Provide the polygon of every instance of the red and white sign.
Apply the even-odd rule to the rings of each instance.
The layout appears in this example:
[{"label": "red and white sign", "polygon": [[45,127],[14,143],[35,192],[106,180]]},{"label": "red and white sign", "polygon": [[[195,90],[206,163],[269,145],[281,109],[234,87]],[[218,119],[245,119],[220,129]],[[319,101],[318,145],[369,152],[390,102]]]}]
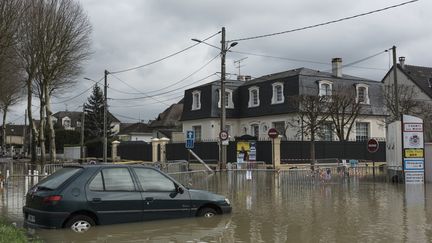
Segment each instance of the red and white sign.
[{"label": "red and white sign", "polygon": [[376,139],[372,138],[368,140],[367,145],[368,152],[373,153],[377,152],[379,148],[379,143]]},{"label": "red and white sign", "polygon": [[228,139],[229,137],[229,135],[227,131],[221,131],[219,135],[219,138],[224,141]]},{"label": "red and white sign", "polygon": [[278,137],[279,133],[277,130],[278,129],[272,128],[271,127],[268,131],[268,136],[273,139]]}]

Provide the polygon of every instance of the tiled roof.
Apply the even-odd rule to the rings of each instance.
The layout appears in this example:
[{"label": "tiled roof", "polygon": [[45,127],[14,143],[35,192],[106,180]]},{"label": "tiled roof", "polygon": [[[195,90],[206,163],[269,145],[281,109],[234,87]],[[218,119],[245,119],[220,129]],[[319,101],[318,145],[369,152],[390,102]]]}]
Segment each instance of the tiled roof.
[{"label": "tiled roof", "polygon": [[398,65],[399,69],[403,72],[417,85],[431,98],[432,98],[432,68],[430,67],[426,67],[410,65],[404,65],[403,69],[400,65]]}]

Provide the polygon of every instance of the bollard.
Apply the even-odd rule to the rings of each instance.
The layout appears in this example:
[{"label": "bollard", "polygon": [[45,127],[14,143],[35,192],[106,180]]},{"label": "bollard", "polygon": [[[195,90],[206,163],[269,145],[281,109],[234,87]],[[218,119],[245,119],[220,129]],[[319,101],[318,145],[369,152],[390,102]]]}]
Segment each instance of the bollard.
[{"label": "bollard", "polygon": [[28,170],[28,175],[31,176],[31,170]]},{"label": "bollard", "polygon": [[39,173],[36,169],[35,174],[35,184],[39,183],[38,182],[39,177]]},{"label": "bollard", "polygon": [[8,170],[6,170],[6,178],[7,180],[10,176],[10,171]]}]

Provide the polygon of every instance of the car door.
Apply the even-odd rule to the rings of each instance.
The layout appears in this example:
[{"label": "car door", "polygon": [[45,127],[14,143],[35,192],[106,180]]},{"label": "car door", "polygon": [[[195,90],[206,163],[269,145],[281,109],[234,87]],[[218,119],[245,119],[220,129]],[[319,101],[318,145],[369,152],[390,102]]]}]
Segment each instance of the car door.
[{"label": "car door", "polygon": [[117,167],[115,168],[104,168],[96,174],[89,184],[87,192],[87,200],[90,207],[93,210],[97,213],[100,224],[109,224],[142,221],[142,201],[141,192],[137,190],[129,170],[127,167]]},{"label": "car door", "polygon": [[168,177],[156,169],[143,167],[141,168],[135,167],[133,169],[142,190],[141,194],[143,199],[143,220],[150,220],[168,218],[188,217],[191,213],[191,204],[189,190],[178,190],[178,185]]}]

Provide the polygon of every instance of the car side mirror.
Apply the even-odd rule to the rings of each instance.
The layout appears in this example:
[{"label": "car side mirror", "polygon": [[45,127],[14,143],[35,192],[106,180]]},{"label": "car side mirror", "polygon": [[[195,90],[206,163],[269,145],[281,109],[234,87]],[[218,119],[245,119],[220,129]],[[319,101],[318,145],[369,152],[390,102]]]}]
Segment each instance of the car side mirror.
[{"label": "car side mirror", "polygon": [[181,186],[177,185],[176,184],[176,189],[178,193],[183,194],[184,192],[184,190]]}]

